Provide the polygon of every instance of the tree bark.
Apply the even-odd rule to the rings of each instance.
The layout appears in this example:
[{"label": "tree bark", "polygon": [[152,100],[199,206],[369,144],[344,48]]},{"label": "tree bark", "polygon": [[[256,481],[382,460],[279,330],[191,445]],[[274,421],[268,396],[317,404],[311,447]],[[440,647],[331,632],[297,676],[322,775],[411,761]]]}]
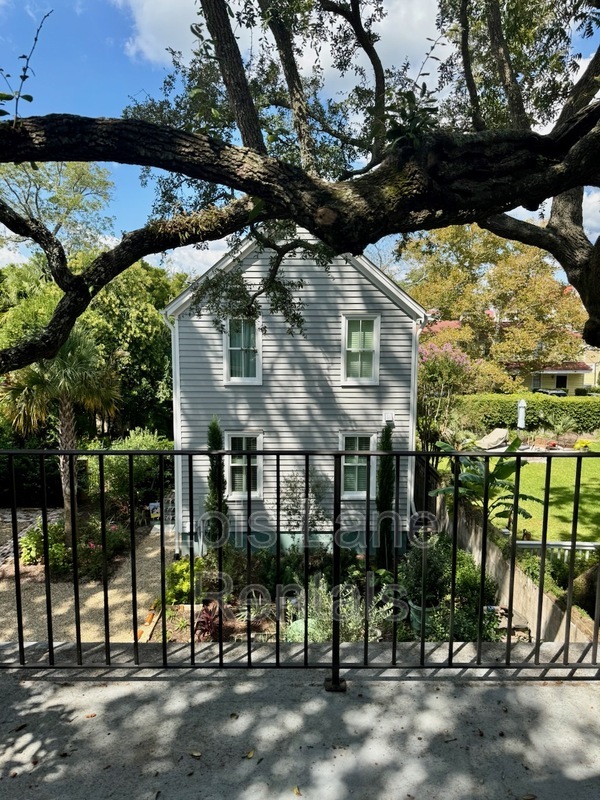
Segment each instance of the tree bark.
[{"label": "tree bark", "polygon": [[[255,201],[247,197],[232,200],[229,205],[158,222],[124,235],[119,245],[97,257],[83,273],[70,279],[66,272],[58,276],[67,290],[47,328],[33,339],[0,352],[1,373],[24,366],[41,357],[52,357],[67,337],[74,323],[100,289],[142,256],[181,245],[217,239],[248,226],[252,214],[255,223],[274,218],[293,220],[328,245],[336,253],[361,253],[367,245],[389,235],[475,222],[499,232],[499,225],[513,225],[513,237],[525,242],[534,229],[498,221],[502,213],[519,205],[534,209],[547,198],[579,191],[583,185],[600,185],[600,103],[595,103],[556,127],[550,135],[543,136],[526,131],[455,133],[441,131],[431,135],[414,150],[390,148],[381,164],[366,174],[336,183],[322,180],[301,169],[248,148],[237,147],[202,134],[194,134],[141,121],[53,115],[0,124],[0,163],[30,161],[106,161],[151,166],[218,184],[262,200],[262,208],[254,215]],[[584,335],[590,344],[600,345],[600,284],[596,248],[551,227],[535,230],[540,244],[554,254],[579,292],[591,318]],[[0,223],[17,224],[0,206]]]},{"label": "tree bark", "polygon": [[[72,545],[72,517],[77,515],[77,462],[75,457],[60,455],[59,464],[63,497],[65,525],[65,541],[68,547]],[[76,450],[76,428],[74,407],[68,397],[64,396],[59,399],[58,420],[58,444],[60,450]],[[71,482],[71,460],[73,472],[73,479]]]}]

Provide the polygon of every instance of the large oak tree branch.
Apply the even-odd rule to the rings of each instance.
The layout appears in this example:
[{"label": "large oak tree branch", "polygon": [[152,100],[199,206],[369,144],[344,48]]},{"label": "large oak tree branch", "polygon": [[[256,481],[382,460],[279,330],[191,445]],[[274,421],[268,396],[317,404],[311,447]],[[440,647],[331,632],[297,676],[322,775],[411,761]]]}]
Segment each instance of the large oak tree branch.
[{"label": "large oak tree branch", "polygon": [[[231,202],[226,208],[213,208],[191,215],[180,215],[167,222],[154,222],[141,229],[126,233],[116,247],[97,256],[67,289],[56,307],[51,319],[45,328],[32,338],[0,351],[0,374],[20,368],[42,358],[52,358],[67,339],[78,318],[86,310],[94,296],[112,280],[138,260],[148,255],[184,245],[220,239],[243,228],[247,223],[249,215],[253,208],[252,203],[247,197]],[[268,220],[271,216],[267,211],[254,215],[257,222]]]},{"label": "large oak tree branch", "polygon": [[202,9],[208,30],[211,36],[215,53],[236,121],[240,131],[244,145],[262,153],[266,153],[259,117],[249,87],[244,66],[237,42],[232,30],[227,5],[223,0],[201,0]]},{"label": "large oak tree branch", "polygon": [[[534,207],[545,199],[590,183],[600,184],[600,103],[583,111],[548,137],[521,131],[488,132],[465,134],[440,133],[432,136],[407,158],[403,152],[390,149],[379,167],[354,180],[329,183],[309,175],[301,169],[247,148],[236,147],[201,134],[192,134],[136,120],[91,119],[64,115],[22,119],[16,127],[9,123],[0,124],[0,161],[113,161],[157,167],[226,186],[262,198],[265,210],[255,220],[279,218],[294,220],[339,253],[360,251],[383,236],[482,220],[521,204]],[[210,240],[247,227],[253,205],[248,199],[241,199],[221,209],[210,209],[188,217],[181,216],[125,235],[117,247],[98,257],[82,275],[82,284],[67,290],[47,328],[35,339],[0,353],[0,370],[5,371],[25,365],[35,358],[51,356],[66,339],[77,317],[87,308],[92,297],[114,277],[145,255],[185,244]],[[600,307],[600,281],[580,281],[582,297],[591,315]]]},{"label": "large oak tree branch", "polygon": [[527,130],[530,126],[519,85],[513,68],[509,51],[502,26],[502,19],[498,0],[485,0],[485,11],[490,41],[490,48],[497,65],[498,75],[505,94],[510,115],[513,123],[516,128]]},{"label": "large oak tree branch", "polygon": [[485,126],[481,112],[481,107],[472,68],[472,63],[470,50],[469,37],[470,26],[469,19],[469,4],[470,0],[460,0],[459,19],[461,36],[460,45],[463,68],[467,90],[469,95],[473,128],[478,131],[484,130]]},{"label": "large oak tree branch", "polygon": [[259,0],[259,4],[263,12],[268,19],[268,24],[275,40],[287,84],[289,95],[294,127],[297,135],[301,161],[308,174],[317,175],[317,167],[314,152],[314,143],[309,122],[309,113],[307,100],[294,54],[293,40],[289,27],[284,24],[278,15],[276,7],[267,0]]},{"label": "large oak tree branch", "polygon": [[53,233],[49,230],[38,220],[20,215],[0,198],[0,222],[17,235],[31,240],[40,246],[46,257],[48,268],[53,279],[62,291],[67,292],[73,287],[79,285],[81,281],[80,277],[73,274],[68,267],[66,255],[63,246]]},{"label": "large oak tree branch", "polygon": [[382,156],[385,143],[386,128],[385,121],[385,97],[386,89],[385,72],[371,34],[366,30],[362,22],[360,4],[357,0],[351,0],[350,4],[338,2],[331,0],[320,0],[320,4],[324,11],[332,13],[345,19],[352,29],[358,43],[369,60],[373,71],[374,83],[373,120],[372,128],[373,134],[371,166],[379,162]]},{"label": "large oak tree branch", "polygon": [[582,111],[574,127],[549,136],[516,131],[505,131],[464,134],[440,133],[429,138],[408,160],[392,149],[378,168],[354,180],[331,183],[309,176],[301,169],[245,148],[239,148],[202,134],[194,134],[135,120],[92,119],[67,115],[22,119],[16,129],[8,123],[0,124],[0,161],[55,160],[106,161],[152,166],[218,184],[262,198],[274,216],[294,219],[339,252],[361,252],[366,245],[386,235],[475,221],[522,204],[534,208],[545,199],[580,185],[600,185],[600,103]]}]

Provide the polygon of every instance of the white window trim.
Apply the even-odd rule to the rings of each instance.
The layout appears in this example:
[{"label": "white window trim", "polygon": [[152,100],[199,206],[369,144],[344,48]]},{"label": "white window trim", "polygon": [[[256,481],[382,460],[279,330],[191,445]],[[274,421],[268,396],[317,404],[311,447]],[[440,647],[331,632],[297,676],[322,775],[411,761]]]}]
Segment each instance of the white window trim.
[{"label": "white window trim", "polygon": [[[341,378],[340,383],[343,386],[358,385],[379,385],[380,338],[381,316],[376,314],[360,313],[353,313],[349,314],[343,314],[341,318],[341,357],[340,374]],[[374,340],[373,363],[373,375],[369,378],[348,378],[346,371],[346,360],[347,338],[348,321],[353,319],[374,320]]]},{"label": "white window trim", "polygon": [[229,319],[226,320],[225,329],[223,333],[223,381],[224,385],[236,385],[240,384],[247,385],[262,385],[262,320],[260,317],[256,322],[256,376],[251,378],[236,377],[232,377],[230,373],[229,342]]},{"label": "white window trim", "polygon": [[[231,450],[231,439],[234,437],[256,437],[257,441],[257,451],[263,450],[263,431],[255,429],[244,429],[242,430],[232,430],[224,431],[224,436],[225,450]],[[233,501],[238,500],[242,501],[247,499],[247,491],[231,491],[231,455],[225,456],[225,468],[227,484],[227,499]],[[257,462],[257,490],[251,492],[251,498],[261,500],[263,497],[263,456],[256,456]]]},{"label": "white window trim", "polygon": [[[369,449],[372,451],[377,449],[377,445],[378,435],[365,430],[345,430],[339,432],[339,449],[344,451],[345,437],[349,436],[358,437],[370,437],[370,442]],[[344,467],[343,456],[342,459],[342,491],[341,500],[364,500],[366,497],[366,491],[344,491],[344,478],[343,473]],[[370,479],[370,498],[373,502],[376,498],[376,483],[377,461],[377,457],[371,457],[370,462],[371,472]]]}]

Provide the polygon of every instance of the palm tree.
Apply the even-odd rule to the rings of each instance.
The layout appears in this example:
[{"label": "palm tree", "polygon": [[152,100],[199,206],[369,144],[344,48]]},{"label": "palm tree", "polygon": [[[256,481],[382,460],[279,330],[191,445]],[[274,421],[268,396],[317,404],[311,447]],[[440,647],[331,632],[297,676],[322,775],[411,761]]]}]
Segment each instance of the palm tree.
[{"label": "palm tree", "polygon": [[[85,328],[81,327],[73,330],[69,338],[52,360],[42,360],[9,375],[0,389],[6,413],[17,430],[25,434],[33,432],[44,426],[55,425],[59,450],[74,450],[77,444],[75,407],[80,407],[92,413],[112,414],[116,409],[119,393],[116,375],[103,363],[97,351],[93,337]],[[70,477],[69,456],[61,455],[59,461],[64,506],[66,539],[70,544],[72,507],[76,500],[76,468],[72,487]]]}]

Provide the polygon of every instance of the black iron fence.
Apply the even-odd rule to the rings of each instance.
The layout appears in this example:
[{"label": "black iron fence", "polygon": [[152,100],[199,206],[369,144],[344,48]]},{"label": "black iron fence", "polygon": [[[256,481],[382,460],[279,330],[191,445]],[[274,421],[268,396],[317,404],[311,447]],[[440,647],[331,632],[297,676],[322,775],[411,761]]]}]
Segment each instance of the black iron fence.
[{"label": "black iron fence", "polygon": [[[125,669],[316,668],[329,670],[327,687],[342,690],[347,669],[391,670],[401,678],[445,675],[598,678],[599,585],[597,553],[589,553],[589,540],[600,521],[597,487],[600,479],[600,454],[584,452],[523,452],[503,454],[395,452],[391,454],[329,451],[261,451],[251,450],[216,453],[171,451],[1,452],[0,468],[9,506],[4,511],[0,547],[0,594],[3,628],[0,644],[0,668],[106,668]],[[48,474],[54,474],[59,455],[65,457],[65,507],[52,508],[48,501]],[[19,487],[25,479],[39,486],[39,507],[25,510],[19,507]],[[392,468],[393,491],[383,504],[379,468],[385,456]],[[533,460],[538,487],[535,496],[524,490],[523,469]],[[552,536],[562,538],[561,559],[553,559]],[[539,542],[534,552],[521,553],[523,539]],[[585,558],[579,557],[580,540],[586,539]],[[428,459],[439,461],[437,472]]]}]

